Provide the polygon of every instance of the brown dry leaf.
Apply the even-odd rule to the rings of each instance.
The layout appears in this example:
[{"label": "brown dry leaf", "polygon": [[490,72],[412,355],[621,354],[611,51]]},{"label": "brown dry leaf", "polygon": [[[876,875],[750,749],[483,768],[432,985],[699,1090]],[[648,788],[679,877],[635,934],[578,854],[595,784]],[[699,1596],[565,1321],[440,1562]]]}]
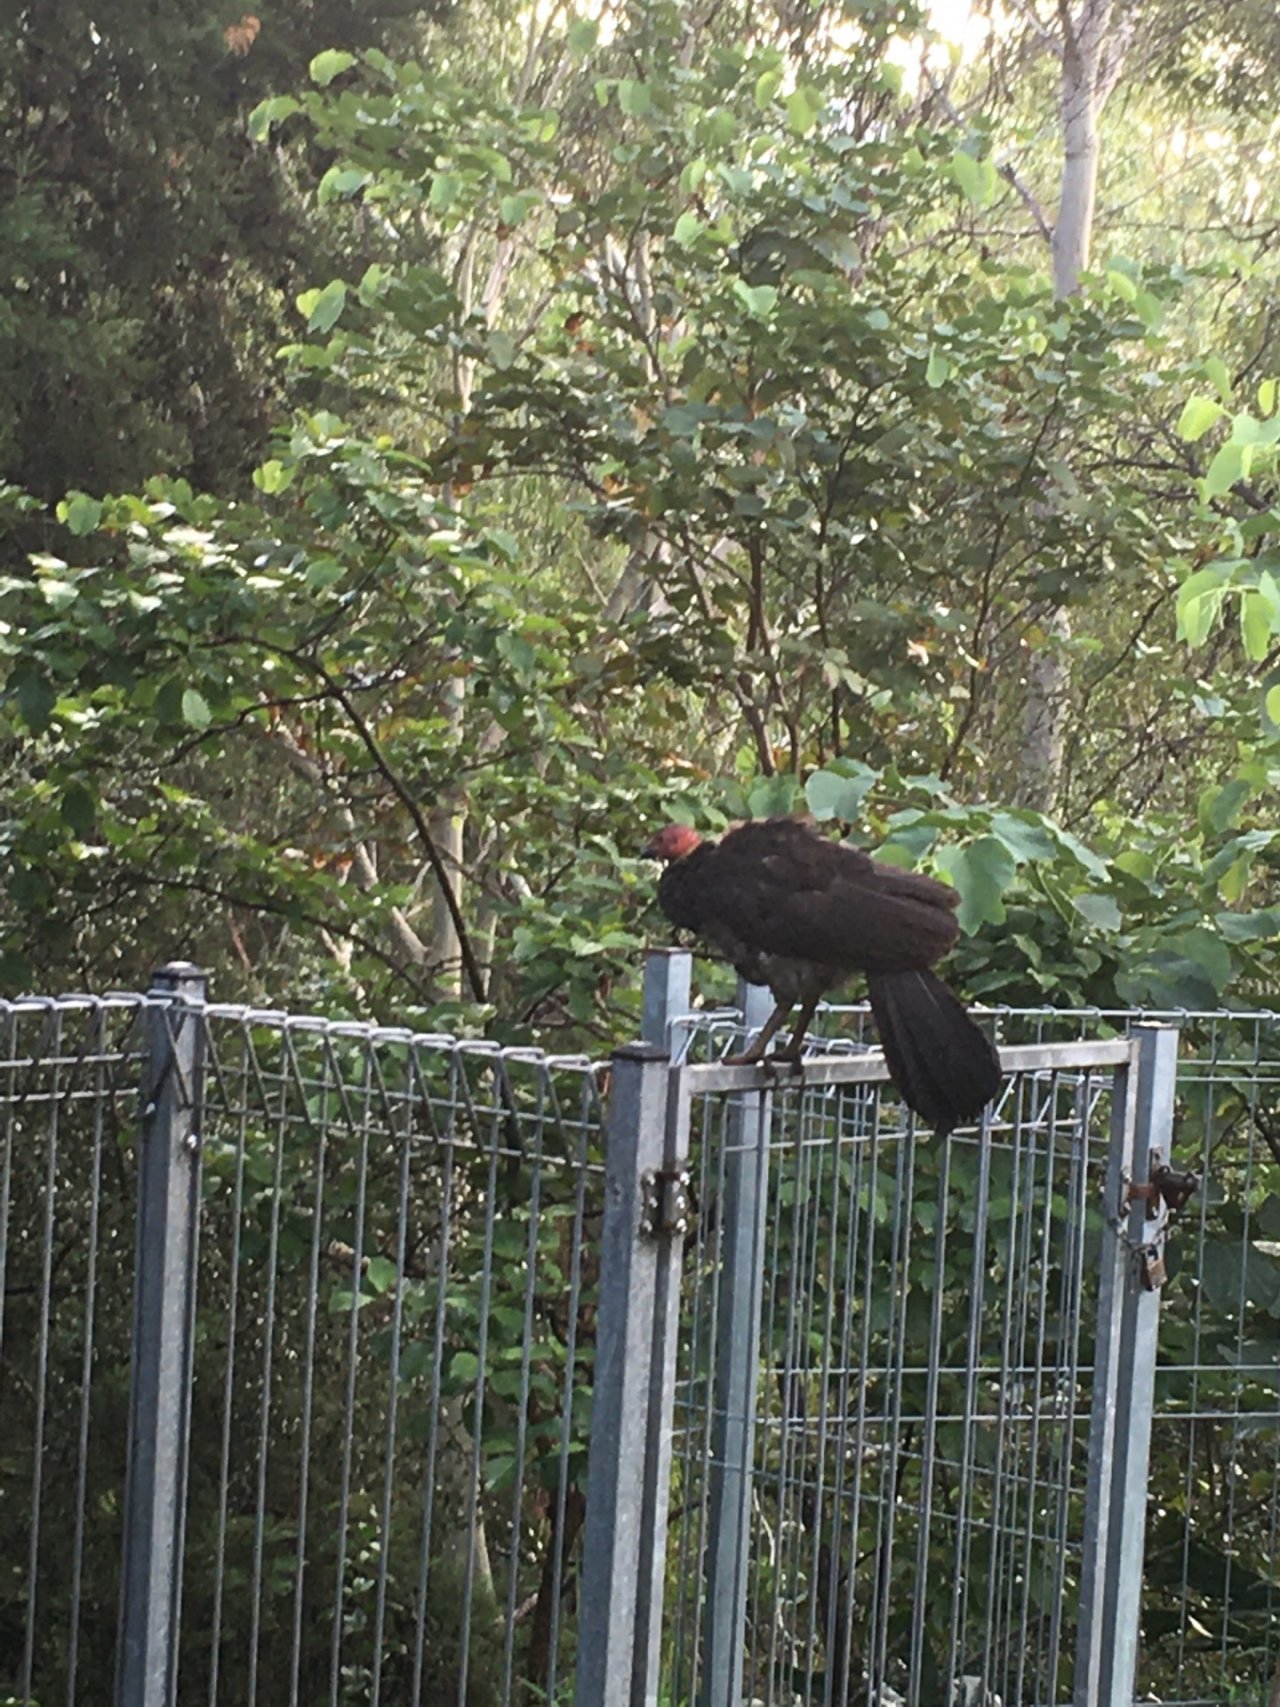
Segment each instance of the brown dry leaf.
[{"label": "brown dry leaf", "polygon": [[256,15],[244,14],[238,23],[230,24],[224,31],[224,41],[229,52],[238,57],[244,57],[249,52],[261,29],[261,21]]}]

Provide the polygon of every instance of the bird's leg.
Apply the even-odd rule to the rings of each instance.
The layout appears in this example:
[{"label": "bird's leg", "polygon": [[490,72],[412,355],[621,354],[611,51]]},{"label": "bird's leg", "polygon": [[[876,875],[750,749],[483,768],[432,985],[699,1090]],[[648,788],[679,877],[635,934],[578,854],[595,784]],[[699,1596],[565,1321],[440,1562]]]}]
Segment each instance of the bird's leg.
[{"label": "bird's leg", "polygon": [[807,1031],[822,995],[818,994],[803,1004],[790,1038],[787,1044],[775,1050],[769,1059],[776,1061],[800,1063]]},{"label": "bird's leg", "polygon": [[745,1050],[738,1054],[722,1058],[720,1065],[751,1065],[760,1061],[768,1044],[781,1026],[790,1010],[791,1003],[777,1003],[774,1011],[754,1042]]}]

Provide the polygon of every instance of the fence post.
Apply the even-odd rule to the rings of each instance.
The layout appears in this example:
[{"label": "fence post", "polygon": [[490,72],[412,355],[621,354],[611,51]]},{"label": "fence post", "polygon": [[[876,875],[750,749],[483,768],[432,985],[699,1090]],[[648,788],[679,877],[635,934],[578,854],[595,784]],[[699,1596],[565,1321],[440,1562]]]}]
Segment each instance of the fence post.
[{"label": "fence post", "polygon": [[1166,1212],[1129,1189],[1146,1184],[1154,1167],[1170,1159],[1178,1042],[1177,1028],[1142,1024],[1134,1029],[1131,1066],[1118,1069],[1104,1202],[1108,1228],[1104,1238],[1094,1370],[1074,1698],[1075,1707],[1132,1707],[1141,1614],[1142,1574],[1162,1263],[1160,1257]]},{"label": "fence post", "polygon": [[[736,1094],[731,1105],[723,1174],[723,1195],[718,1217],[721,1230],[721,1266],[711,1430],[710,1491],[702,1707],[738,1707],[741,1692],[750,1547],[754,1429],[759,1367],[772,1095],[767,1090]],[[739,982],[738,999],[747,1036],[766,1022],[774,1005],[769,990]]]},{"label": "fence post", "polygon": [[668,1122],[669,1065],[665,1049],[642,1042],[615,1052],[607,1138],[606,1174],[583,1562],[580,1580],[579,1648],[574,1701],[577,1707],[652,1707],[656,1705],[675,1367],[675,1320],[687,1209],[679,1174],[680,1135]]},{"label": "fence post", "polygon": [[206,1025],[200,1006],[207,990],[204,974],[188,962],[172,962],[154,973],[146,1019],[148,1055],[145,1071],[138,1157],[138,1192],[130,1410],[116,1696],[117,1707],[172,1707],[176,1700],[188,1440],[190,1420],[200,1162],[201,1083]]},{"label": "fence post", "polygon": [[691,1001],[692,954],[687,950],[669,948],[648,950],[644,964],[642,1041],[669,1051],[675,1056],[683,1056],[687,1042],[677,1050],[671,1035],[671,1025],[676,1018],[689,1013]]}]

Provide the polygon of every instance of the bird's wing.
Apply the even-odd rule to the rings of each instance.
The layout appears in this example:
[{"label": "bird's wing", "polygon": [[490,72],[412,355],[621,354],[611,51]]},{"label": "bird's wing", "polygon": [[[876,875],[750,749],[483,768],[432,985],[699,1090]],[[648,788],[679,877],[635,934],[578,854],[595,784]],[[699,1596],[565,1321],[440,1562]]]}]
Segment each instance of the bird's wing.
[{"label": "bird's wing", "polygon": [[930,966],[951,948],[958,931],[954,913],[959,898],[954,890],[927,877],[876,862],[865,853],[824,839],[792,820],[771,820],[745,825],[724,837],[702,875],[705,911],[756,951],[815,961],[825,965],[865,971],[904,970]]}]

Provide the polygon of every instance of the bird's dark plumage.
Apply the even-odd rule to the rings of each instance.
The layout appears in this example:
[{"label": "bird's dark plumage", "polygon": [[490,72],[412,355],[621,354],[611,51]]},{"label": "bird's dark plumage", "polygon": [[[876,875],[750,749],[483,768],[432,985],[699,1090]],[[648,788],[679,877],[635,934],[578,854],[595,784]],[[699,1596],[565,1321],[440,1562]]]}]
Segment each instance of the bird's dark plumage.
[{"label": "bird's dark plumage", "polygon": [[748,982],[770,986],[779,1008],[750,1057],[756,1058],[792,1006],[800,1002],[803,1012],[790,1048],[797,1052],[815,1005],[822,995],[859,972],[867,975],[870,1001],[891,1076],[911,1108],[942,1132],[974,1119],[997,1092],[1001,1076],[997,1052],[951,991],[929,969],[951,948],[958,934],[956,891],[930,878],[877,862],[865,853],[828,840],[794,819],[749,822],[728,832],[719,843],[702,840],[684,827],[670,826],[651,842],[649,851],[667,862],[658,886],[658,901],[670,921],[707,939]]}]

